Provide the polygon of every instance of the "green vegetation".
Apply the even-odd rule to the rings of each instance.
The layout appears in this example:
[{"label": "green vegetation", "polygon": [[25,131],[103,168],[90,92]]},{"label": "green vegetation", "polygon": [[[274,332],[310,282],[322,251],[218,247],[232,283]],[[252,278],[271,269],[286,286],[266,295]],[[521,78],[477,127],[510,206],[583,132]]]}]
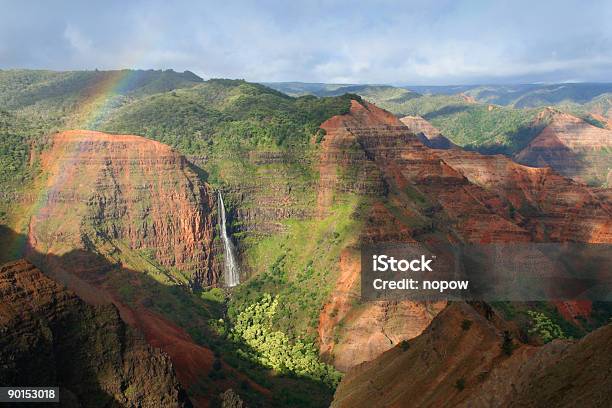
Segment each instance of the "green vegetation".
[{"label": "green vegetation", "polygon": [[273,329],[273,320],[278,310],[279,298],[265,293],[260,300],[241,311],[236,318],[230,334],[230,339],[242,343],[249,347],[239,349],[239,354],[245,358],[253,360],[262,365],[273,369],[280,374],[302,377],[326,384],[331,388],[335,388],[341,376],[333,367],[319,361],[318,351],[314,344],[298,339],[292,342],[285,333]]},{"label": "green vegetation", "polygon": [[244,239],[246,262],[256,268],[253,276],[234,290],[228,312],[232,321],[236,319],[240,311],[258,300],[262,293],[268,293],[279,297],[280,301],[277,312],[272,320],[274,328],[285,333],[292,339],[315,337],[320,310],[327,299],[337,276],[337,267],[341,250],[355,241],[362,221],[361,213],[366,204],[360,201],[356,196],[345,197],[345,202],[336,204],[327,218],[321,220],[287,221],[287,232],[262,238],[256,237]]},{"label": "green vegetation", "polygon": [[414,115],[425,117],[429,115],[430,117],[444,114],[448,115],[454,113],[464,110],[475,104],[460,95],[424,95],[417,98],[414,98],[391,105],[386,109],[399,116]]},{"label": "green vegetation", "polygon": [[109,97],[113,94],[134,97],[169,91],[175,89],[186,87],[202,82],[201,78],[190,72],[178,73],[171,70],[159,71],[150,70],[92,71],[62,71],[30,70],[0,70],[0,106],[9,109],[23,109],[27,107],[35,107],[31,112],[37,111],[41,114],[48,113],[60,113],[67,114],[76,109],[76,105],[89,97],[94,96],[101,92],[106,92]]},{"label": "green vegetation", "polygon": [[536,334],[545,344],[555,339],[563,339],[567,338],[560,326],[556,324],[547,316],[543,313],[536,311],[529,310],[527,313],[532,321],[532,326],[529,331],[530,334]]},{"label": "green vegetation", "polygon": [[348,112],[352,96],[319,99],[311,96],[292,98],[264,86],[239,80],[228,80],[216,79],[194,87],[156,95],[140,100],[119,110],[102,128],[109,131],[139,134],[171,145],[185,154],[198,155],[215,153],[215,147],[223,148],[230,144],[237,153],[256,148],[303,145],[309,141],[311,136],[317,133],[319,125],[329,117]]},{"label": "green vegetation", "polygon": [[512,154],[521,150],[545,127],[545,123],[534,124],[538,111],[498,107],[489,108],[481,105],[474,105],[460,111],[448,114],[437,112],[425,116],[433,125],[437,127],[455,143],[466,148],[476,150],[487,154],[496,153]]},{"label": "green vegetation", "polygon": [[[516,322],[522,331],[529,334],[534,328],[534,320],[531,315],[544,316],[554,326],[559,327],[561,331],[566,338],[580,338],[590,331],[608,322],[612,316],[612,308],[608,302],[595,302],[593,305],[592,320],[582,322],[579,326],[567,321],[559,312],[555,306],[547,302],[531,302],[527,303],[511,302],[505,302],[493,302],[492,306],[501,313],[504,319]],[[542,327],[546,327],[547,323]]]},{"label": "green vegetation", "polygon": [[515,346],[513,342],[512,335],[509,331],[504,331],[503,334],[503,338],[502,342],[501,347],[503,353],[508,356],[512,355],[513,352],[515,348]]},{"label": "green vegetation", "polygon": [[534,121],[539,111],[535,109],[521,109],[476,103],[458,95],[428,95],[386,105],[386,109],[399,116],[416,115],[423,117],[441,130],[442,134],[449,138],[457,145],[485,153],[497,153],[512,154],[526,146],[541,130],[545,124],[540,122],[536,127]]},{"label": "green vegetation", "polygon": [[8,112],[0,110],[0,183],[5,183],[11,181],[15,183],[22,183],[29,175],[27,171],[27,160],[29,156],[29,135],[31,131],[25,122]]}]

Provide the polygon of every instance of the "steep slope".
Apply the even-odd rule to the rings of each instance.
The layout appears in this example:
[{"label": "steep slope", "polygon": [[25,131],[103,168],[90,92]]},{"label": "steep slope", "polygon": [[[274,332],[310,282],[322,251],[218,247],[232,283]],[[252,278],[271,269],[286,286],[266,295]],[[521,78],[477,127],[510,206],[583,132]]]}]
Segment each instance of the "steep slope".
[{"label": "steep slope", "polygon": [[348,194],[359,194],[368,205],[358,241],[342,253],[336,285],[320,315],[319,332],[322,352],[343,370],[374,357],[403,338],[409,338],[423,330],[442,305],[421,305],[408,302],[370,302],[359,305],[359,246],[369,242],[418,242],[435,247],[445,243],[546,242],[555,241],[612,242],[611,208],[591,190],[555,174],[548,169],[535,169],[519,165],[503,156],[485,156],[459,149],[440,150],[428,148],[394,116],[370,104],[353,101],[350,114],[333,117],[321,126],[326,132],[321,151],[318,196],[319,217],[325,217]]},{"label": "steep slope", "polygon": [[421,142],[428,147],[436,149],[448,149],[456,146],[448,139],[436,128],[420,116],[405,116],[399,120],[411,131],[418,136]]},{"label": "steep slope", "polygon": [[94,307],[86,304],[73,293],[66,290],[43,274],[27,261],[18,261],[0,266],[0,324],[3,333],[0,339],[0,384],[15,386],[59,386],[63,406],[114,407],[157,407],[164,406],[183,407],[192,406],[179,384],[168,356],[150,346],[122,321],[116,308],[110,305]]},{"label": "steep slope", "polygon": [[[251,395],[250,402],[263,400],[269,392],[223,362],[218,354],[220,348],[232,350],[232,345],[211,328],[210,322],[218,322],[223,316],[224,292],[219,289],[211,293],[206,287],[223,285],[218,261],[213,260],[217,250],[213,239],[216,217],[214,195],[185,158],[167,145],[134,135],[114,135],[92,131],[75,130],[58,133],[51,137],[49,147],[39,156],[45,183],[32,208],[25,248],[25,256],[47,273],[66,285],[90,304],[114,304],[120,311],[124,321],[143,332],[147,341],[167,353],[175,365],[178,378],[196,407],[207,407],[214,403],[221,392],[244,385],[241,395]],[[23,241],[17,233],[16,240]]]},{"label": "steep slope", "polygon": [[496,193],[506,201],[513,221],[530,232],[532,239],[538,242],[562,242],[567,241],[576,242],[607,243],[612,242],[612,223],[610,219],[612,212],[610,202],[598,196],[597,192],[567,178],[560,176],[550,169],[533,168],[520,165],[501,155],[488,156],[470,152],[448,150],[439,152],[439,156],[464,175],[473,183]]},{"label": "steep slope", "polygon": [[578,108],[579,111],[584,110],[592,114],[600,115],[607,119],[608,123],[612,120],[612,93],[605,93],[595,98],[589,102]]},{"label": "steep slope", "polygon": [[612,181],[612,131],[594,126],[580,118],[549,109],[541,113],[541,117],[548,114],[551,118],[549,123],[526,147],[515,155],[517,161],[524,164],[540,167],[549,166],[561,174],[595,186],[607,184]]},{"label": "steep slope", "polygon": [[[53,135],[51,146],[41,157],[42,166],[47,176],[45,190],[41,194],[30,222],[28,238],[32,251],[43,254],[60,255],[75,249],[95,250],[137,270],[148,270],[161,281],[189,284],[195,287],[217,283],[220,277],[212,269],[213,209],[213,197],[182,156],[163,144],[136,136],[104,134],[100,132],[75,130]],[[78,270],[78,265],[69,265],[72,271]]]},{"label": "steep slope", "polygon": [[[454,221],[452,232],[467,240],[495,230],[502,234],[490,238],[505,241],[540,239],[535,226],[524,228],[529,223],[552,229],[549,218],[554,213],[584,218],[584,232],[568,231],[567,237],[557,233],[548,238],[556,241],[571,240],[590,242],[601,228],[609,229],[610,206],[599,200],[591,190],[544,169],[536,169],[518,165],[503,156],[485,156],[457,149],[437,150],[427,148],[396,118],[370,104],[361,105],[355,100],[350,114],[333,118],[321,125],[327,132],[322,151],[319,202],[321,208],[325,208],[333,199],[333,189],[345,190],[351,187],[351,182],[359,182],[356,186],[376,196],[383,184],[390,195],[401,195],[407,203],[414,202],[414,196],[422,196],[431,205],[438,204],[442,208],[425,211],[414,206],[409,209],[429,218],[426,213],[438,212]],[[377,188],[363,188],[367,185],[361,177],[338,177],[336,169],[341,172],[349,164],[355,169],[352,174],[364,169]],[[480,226],[475,218],[497,221]],[[562,230],[566,223],[555,225]],[[587,220],[592,221],[592,225],[586,226]],[[485,228],[476,232],[473,228]]]},{"label": "steep slope", "polygon": [[422,335],[388,351],[375,360],[358,366],[346,375],[336,392],[332,407],[429,407],[546,406],[570,407],[578,405],[598,407],[608,406],[612,388],[611,379],[607,372],[611,362],[612,326],[608,325],[590,334],[580,341],[556,341],[541,347],[522,345],[515,340],[513,346],[508,346],[512,330],[494,315],[482,315],[470,305],[459,303],[450,306],[438,315]]}]

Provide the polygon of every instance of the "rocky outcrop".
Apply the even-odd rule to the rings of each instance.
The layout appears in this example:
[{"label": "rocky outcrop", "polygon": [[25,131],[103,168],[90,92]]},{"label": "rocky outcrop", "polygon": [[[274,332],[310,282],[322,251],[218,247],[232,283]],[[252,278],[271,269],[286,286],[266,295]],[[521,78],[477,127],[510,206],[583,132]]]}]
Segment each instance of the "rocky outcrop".
[{"label": "rocky outcrop", "polygon": [[606,407],[612,397],[612,378],[608,373],[612,358],[612,354],[608,352],[612,343],[612,324],[601,328],[579,341],[556,341],[540,347],[524,345],[512,339],[512,330],[494,315],[483,314],[468,304],[458,303],[450,306],[438,315],[421,335],[386,352],[375,360],[356,367],[347,374],[336,391],[332,407],[428,407],[553,406],[568,407],[577,406]]},{"label": "rocky outcrop", "polygon": [[[332,195],[328,189],[342,190],[346,184],[334,178],[334,173],[342,173],[347,165],[354,166],[353,175],[366,170],[380,179],[386,194],[384,205],[395,219],[393,224],[411,229],[411,238],[421,241],[424,235],[423,222],[436,225],[436,221],[442,221],[451,227],[444,230],[448,238],[468,242],[566,241],[589,242],[612,242],[612,207],[596,191],[558,175],[549,169],[538,169],[519,165],[501,155],[487,156],[458,149],[441,150],[426,148],[414,134],[391,115],[370,104],[361,104],[354,101],[350,114],[330,119],[321,126],[328,132],[322,152],[320,206],[325,207],[326,198]],[[339,160],[334,164],[329,160],[330,154],[335,158],[344,157],[347,146],[351,146],[351,154],[359,159],[348,162]],[[380,197],[379,190],[372,190],[372,197]],[[353,177],[350,182],[356,183],[360,177]],[[371,227],[382,223],[378,219]],[[352,191],[364,192],[355,187]]]},{"label": "rocky outcrop", "polygon": [[423,331],[439,311],[444,308],[446,302],[428,303],[405,301],[396,301],[360,302],[359,282],[360,278],[360,253],[354,248],[347,248],[342,252],[339,267],[340,272],[331,296],[320,314],[318,331],[320,343],[320,350],[323,356],[332,362],[337,369],[345,371],[362,362],[371,360],[403,340],[415,337]]},{"label": "rocky outcrop", "polygon": [[440,130],[436,128],[423,118],[419,116],[406,116],[399,119],[403,124],[418,137],[421,142],[428,147],[436,149],[447,149],[457,147],[450,140],[441,134]]},{"label": "rocky outcrop", "polygon": [[604,199],[594,190],[557,174],[549,168],[533,168],[517,164],[502,155],[491,156],[457,150],[439,152],[441,158],[464,175],[473,183],[495,193],[507,203],[512,215],[511,220],[522,228],[530,232],[532,240],[540,242],[560,242],[565,241],[599,243],[612,243],[612,207],[609,201]]},{"label": "rocky outcrop", "polygon": [[[169,280],[175,283],[189,283],[196,286],[216,284],[219,279],[212,267],[212,245],[214,229],[214,196],[199,179],[184,157],[162,143],[131,135],[114,135],[91,131],[76,130],[59,133],[52,137],[52,145],[41,157],[43,169],[47,174],[47,183],[38,200],[36,211],[30,222],[28,239],[33,251],[44,254],[60,255],[75,249],[95,250],[110,256],[123,263],[140,263],[165,272]],[[178,274],[169,271],[178,270]]]},{"label": "rocky outcrop", "polygon": [[545,116],[549,118],[550,122],[525,148],[516,154],[515,158],[518,162],[532,166],[541,167],[549,166],[560,174],[594,186],[609,185],[612,181],[612,130],[599,128],[577,117],[549,109],[543,112],[540,119]]},{"label": "rocky outcrop", "polygon": [[21,386],[59,386],[62,406],[113,407],[187,407],[191,405],[177,379],[171,362],[167,355],[149,345],[120,319],[118,311],[113,305],[89,306],[74,294],[47,277],[27,261],[17,261],[0,266],[0,362],[0,383],[4,385]]}]

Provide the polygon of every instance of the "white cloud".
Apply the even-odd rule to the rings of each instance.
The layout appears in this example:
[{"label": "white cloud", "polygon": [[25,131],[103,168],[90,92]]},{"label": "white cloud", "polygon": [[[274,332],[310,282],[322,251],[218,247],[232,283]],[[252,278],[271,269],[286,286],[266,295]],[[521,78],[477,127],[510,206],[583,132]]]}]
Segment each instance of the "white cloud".
[{"label": "white cloud", "polygon": [[72,48],[80,54],[87,56],[91,53],[93,44],[91,40],[85,37],[77,28],[70,24],[68,24],[65,29],[63,34],[65,39],[66,39]]},{"label": "white cloud", "polygon": [[259,81],[295,80],[329,82],[412,83],[458,83],[488,81],[560,81],[571,78],[586,80],[612,80],[606,76],[612,71],[612,27],[606,18],[612,13],[612,3],[604,1],[584,2],[569,0],[561,2],[517,0],[511,3],[460,0],[440,2],[413,0],[403,2],[354,0],[349,6],[343,1],[285,2],[272,0],[227,2],[193,1],[164,2],[159,0],[127,2],[112,0],[99,4],[67,0],[52,8],[12,4],[0,18],[0,67],[79,69],[132,67],[188,69],[207,76],[237,77]]}]

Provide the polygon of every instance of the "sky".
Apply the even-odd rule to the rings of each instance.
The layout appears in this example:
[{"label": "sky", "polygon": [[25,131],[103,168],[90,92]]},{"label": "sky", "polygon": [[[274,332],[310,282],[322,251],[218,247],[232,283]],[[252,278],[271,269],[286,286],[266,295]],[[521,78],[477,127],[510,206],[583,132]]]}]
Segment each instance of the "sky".
[{"label": "sky", "polygon": [[79,0],[27,1],[0,0],[0,69],[20,68],[66,70],[131,68],[189,70],[203,77],[241,78],[261,82],[283,81],[433,85],[494,83],[612,82],[612,1],[537,1],[422,0],[384,1],[369,0],[319,1],[315,0],[187,1],[126,0],[86,1]]}]

